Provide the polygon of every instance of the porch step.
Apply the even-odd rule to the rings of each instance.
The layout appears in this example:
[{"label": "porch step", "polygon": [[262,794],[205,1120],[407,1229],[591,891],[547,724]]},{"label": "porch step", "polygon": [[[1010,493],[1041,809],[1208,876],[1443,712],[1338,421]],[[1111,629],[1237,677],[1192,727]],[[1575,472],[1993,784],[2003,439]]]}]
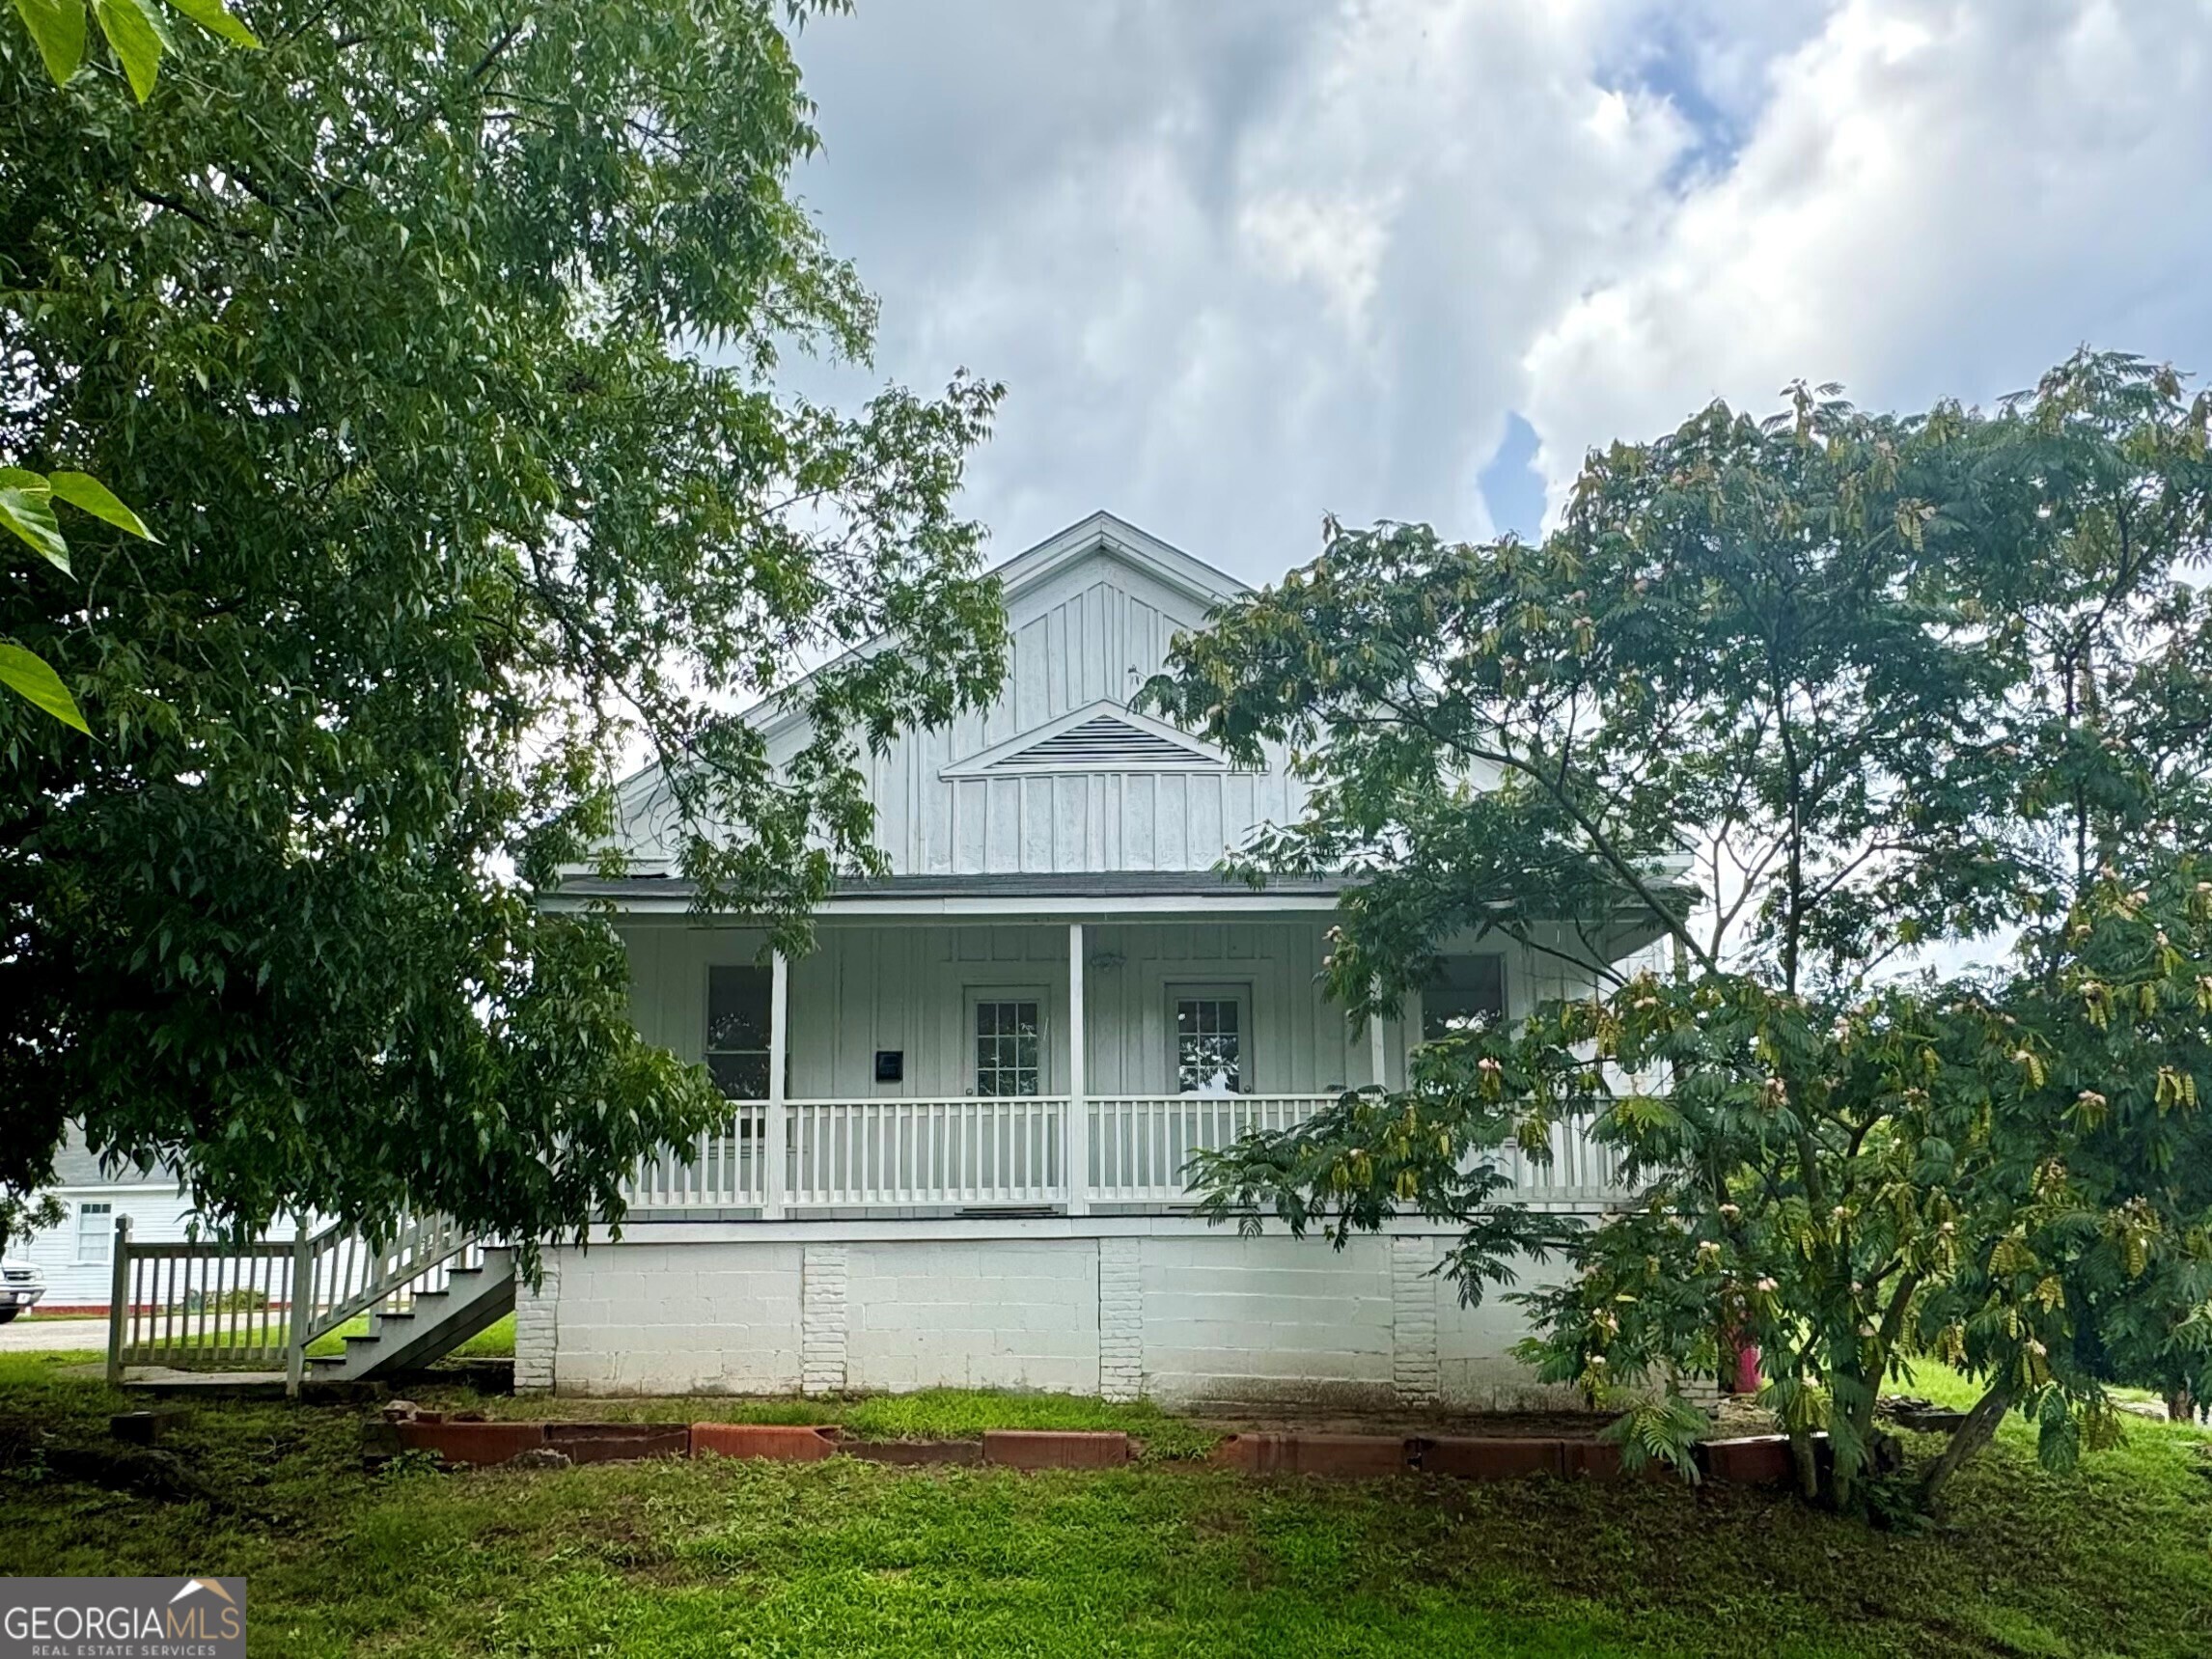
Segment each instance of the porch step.
[{"label": "porch step", "polygon": [[486,1248],[482,1266],[454,1268],[449,1274],[447,1288],[414,1296],[409,1312],[387,1313],[373,1319],[372,1333],[346,1337],[344,1354],[313,1357],[308,1361],[308,1377],[315,1382],[366,1381],[396,1372],[421,1369],[445,1356],[514,1308],[515,1277],[512,1252],[502,1247]]}]

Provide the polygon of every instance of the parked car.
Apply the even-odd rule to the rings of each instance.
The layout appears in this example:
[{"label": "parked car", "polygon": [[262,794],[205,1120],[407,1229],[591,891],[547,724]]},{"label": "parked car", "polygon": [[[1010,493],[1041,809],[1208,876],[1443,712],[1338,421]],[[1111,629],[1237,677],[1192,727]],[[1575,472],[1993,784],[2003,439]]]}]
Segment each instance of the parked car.
[{"label": "parked car", "polygon": [[0,1325],[11,1321],[20,1313],[36,1305],[44,1294],[46,1286],[37,1267],[25,1261],[7,1259],[0,1262]]}]

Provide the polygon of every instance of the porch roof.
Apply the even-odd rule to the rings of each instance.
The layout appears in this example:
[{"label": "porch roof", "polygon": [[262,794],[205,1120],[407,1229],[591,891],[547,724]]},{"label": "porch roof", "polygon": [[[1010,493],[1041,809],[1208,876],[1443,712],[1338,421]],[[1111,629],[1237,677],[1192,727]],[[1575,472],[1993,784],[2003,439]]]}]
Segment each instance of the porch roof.
[{"label": "porch roof", "polygon": [[[841,878],[820,913],[852,916],[909,914],[985,915],[1114,911],[1118,913],[1322,911],[1331,909],[1349,879],[1341,876],[1281,877],[1259,890],[1212,871],[1105,871],[895,875],[887,878]],[[611,899],[622,910],[647,914],[689,910],[696,895],[695,883],[671,875],[636,874],[616,878],[571,876],[562,883],[561,897],[575,900]]]}]

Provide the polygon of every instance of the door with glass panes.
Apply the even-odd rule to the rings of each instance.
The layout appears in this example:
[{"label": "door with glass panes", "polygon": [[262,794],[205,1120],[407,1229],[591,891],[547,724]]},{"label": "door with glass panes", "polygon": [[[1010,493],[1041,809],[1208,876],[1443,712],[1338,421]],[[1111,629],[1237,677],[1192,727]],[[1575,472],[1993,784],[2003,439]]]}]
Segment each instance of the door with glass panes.
[{"label": "door with glass panes", "polygon": [[1169,1022],[1174,1047],[1172,1087],[1175,1094],[1241,1094],[1255,1092],[1251,1040],[1249,986],[1230,984],[1168,986]]},{"label": "door with glass panes", "polygon": [[1035,1096],[1050,1092],[1045,1019],[1046,1000],[1041,987],[984,987],[971,989],[968,996],[969,1091],[979,1097]]}]

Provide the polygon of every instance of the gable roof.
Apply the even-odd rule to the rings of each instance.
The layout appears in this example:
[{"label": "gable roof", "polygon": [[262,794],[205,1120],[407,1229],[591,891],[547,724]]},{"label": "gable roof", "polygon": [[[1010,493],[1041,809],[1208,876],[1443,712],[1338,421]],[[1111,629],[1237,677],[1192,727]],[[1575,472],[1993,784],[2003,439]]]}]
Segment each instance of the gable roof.
[{"label": "gable roof", "polygon": [[[1018,596],[1087,558],[1102,555],[1142,572],[1208,608],[1252,592],[1247,584],[1103,509],[1039,541],[993,569],[1000,579],[1003,600],[1009,607]],[[809,710],[799,694],[823,671],[873,655],[895,644],[894,636],[879,635],[852,648],[739,712],[735,717],[772,736],[806,719]],[[618,783],[617,793],[625,810],[650,795],[661,770],[657,761],[646,764]],[[1153,721],[1163,733],[1175,730]],[[1136,719],[1123,709],[1123,719]]]},{"label": "gable roof", "polygon": [[[1095,554],[1112,558],[1144,572],[1209,607],[1251,592],[1245,583],[1101,509],[995,567],[1007,604],[1066,567]],[[867,641],[747,708],[739,717],[770,733],[806,717],[806,705],[796,695],[824,670],[870,656],[895,643],[886,634]]]},{"label": "gable roof", "polygon": [[1066,567],[1093,554],[1104,554],[1139,569],[1209,607],[1250,593],[1247,584],[1103,510],[1053,535],[997,568],[1004,594],[1009,599]]}]

